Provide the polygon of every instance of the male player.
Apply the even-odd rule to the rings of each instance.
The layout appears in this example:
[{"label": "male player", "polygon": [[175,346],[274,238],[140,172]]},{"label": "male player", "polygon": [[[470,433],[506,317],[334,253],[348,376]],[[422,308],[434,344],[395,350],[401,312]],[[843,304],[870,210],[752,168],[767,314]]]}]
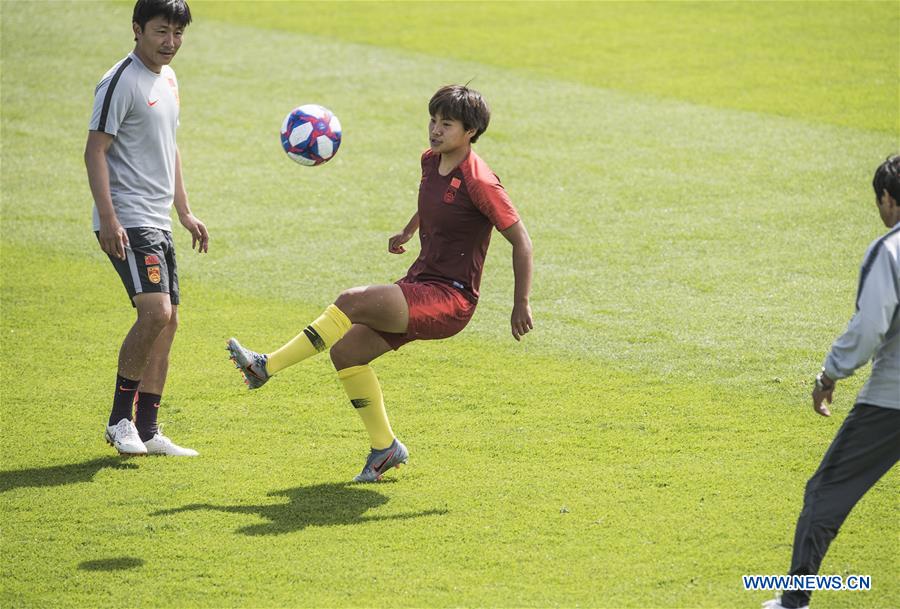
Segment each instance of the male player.
[{"label": "male player", "polygon": [[184,185],[180,155],[176,143],[179,109],[178,82],[169,65],[181,46],[185,29],[191,21],[190,9],[184,0],[138,0],[134,6],[132,28],[136,43],[133,52],[112,67],[97,84],[85,152],[85,162],[94,203],[93,227],[102,250],[107,253],[123,282],[138,316],[121,345],[113,404],[105,432],[106,439],[123,455],[156,454],[178,456],[197,456],[197,451],[176,445],[159,431],[157,417],[168,369],[168,357],[177,327],[179,295],[175,252],[171,232],[170,210],[174,203],[181,224],[192,234],[192,247],[207,253],[209,238],[205,225],[192,214]]},{"label": "male player", "polygon": [[388,240],[388,251],[397,255],[405,252],[403,245],[419,230],[422,251],[405,276],[395,284],[360,287],[344,291],[325,311],[290,342],[266,356],[244,348],[232,337],[227,346],[251,390],[262,386],[273,374],[329,348],[331,359],[352,405],[363,421],[370,437],[371,451],[360,474],[354,480],[360,482],[378,481],[384,472],[407,461],[408,449],[395,438],[387,417],[380,385],[369,363],[381,355],[411,341],[448,338],[465,328],[477,306],[482,270],[494,227],[512,244],[515,290],[510,329],[516,341],[533,328],[529,299],[532,269],[532,246],[528,233],[498,178],[470,147],[488,127],[490,111],[480,92],[456,85],[440,88],[430,100],[429,149],[421,156],[422,176],[419,189],[418,209],[403,230]]},{"label": "male player", "polygon": [[[855,370],[872,360],[871,375],[857,396],[854,407],[847,416],[806,487],[803,506],[796,527],[790,576],[817,574],[825,553],[851,509],[863,496],[900,458],[900,203],[900,156],[892,156],[877,168],[873,182],[876,204],[882,221],[890,230],[870,244],[863,259],[856,297],[856,310],[845,332],[833,344],[820,373],[816,376],[812,396],[813,410],[823,416],[831,416],[829,408],[837,381],[853,374]],[[763,606],[767,609],[791,609],[808,607],[811,590],[788,590],[780,598],[768,601]]]}]

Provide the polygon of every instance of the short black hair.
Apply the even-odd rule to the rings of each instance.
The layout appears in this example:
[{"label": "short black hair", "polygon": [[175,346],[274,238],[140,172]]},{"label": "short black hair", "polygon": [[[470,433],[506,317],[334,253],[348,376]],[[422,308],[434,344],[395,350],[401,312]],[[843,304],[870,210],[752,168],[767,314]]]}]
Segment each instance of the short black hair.
[{"label": "short black hair", "polygon": [[189,7],[185,0],[137,0],[133,12],[133,22],[138,24],[142,31],[149,20],[159,16],[164,16],[168,22],[185,28],[190,23],[192,19]]},{"label": "short black hair", "polygon": [[876,198],[880,199],[884,191],[888,192],[899,205],[900,203],[900,155],[894,155],[887,158],[878,168],[875,173],[873,181],[873,187],[875,192]]},{"label": "short black hair", "polygon": [[480,93],[463,85],[447,85],[439,89],[431,98],[428,108],[431,116],[435,116],[439,114],[444,118],[461,121],[465,130],[476,129],[475,133],[470,142],[475,143],[480,135],[486,131],[490,121],[490,109]]}]

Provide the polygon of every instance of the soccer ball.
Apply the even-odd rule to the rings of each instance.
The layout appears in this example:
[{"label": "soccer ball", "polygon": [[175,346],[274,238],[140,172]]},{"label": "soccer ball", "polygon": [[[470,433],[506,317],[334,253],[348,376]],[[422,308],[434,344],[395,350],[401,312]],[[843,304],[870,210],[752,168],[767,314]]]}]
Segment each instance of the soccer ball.
[{"label": "soccer ball", "polygon": [[284,150],[291,159],[303,165],[314,166],[327,162],[337,153],[341,140],[341,125],[339,119],[327,108],[314,104],[307,104],[295,108],[285,117],[281,130],[281,142]]}]

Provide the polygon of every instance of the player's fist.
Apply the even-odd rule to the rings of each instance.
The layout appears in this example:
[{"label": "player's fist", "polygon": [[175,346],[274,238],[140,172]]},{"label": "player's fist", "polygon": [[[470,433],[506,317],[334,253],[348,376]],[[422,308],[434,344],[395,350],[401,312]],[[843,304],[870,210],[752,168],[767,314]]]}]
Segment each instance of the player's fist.
[{"label": "player's fist", "polygon": [[402,245],[409,241],[412,235],[409,235],[401,232],[401,233],[396,234],[389,238],[388,249],[389,253],[400,254],[405,253],[405,249]]},{"label": "player's fist", "polygon": [[526,303],[517,303],[514,306],[511,316],[511,324],[512,336],[518,341],[534,327],[531,312],[530,305]]}]

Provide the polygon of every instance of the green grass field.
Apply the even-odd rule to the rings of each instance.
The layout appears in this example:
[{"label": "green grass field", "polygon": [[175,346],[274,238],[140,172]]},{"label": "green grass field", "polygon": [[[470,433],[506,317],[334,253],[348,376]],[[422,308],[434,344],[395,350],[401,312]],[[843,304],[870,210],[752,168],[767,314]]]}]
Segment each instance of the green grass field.
[{"label": "green grass field", "polygon": [[[896,2],[674,3],[192,3],[195,21],[175,62],[183,100],[179,140],[192,207],[213,234],[209,255],[191,253],[186,231],[176,229],[182,287],[181,323],[160,418],[172,439],[201,451],[200,459],[121,459],[102,441],[120,341],[133,319],[123,288],[90,232],[90,198],[82,157],[94,86],[105,70],[131,50],[131,3],[2,1],[2,160],[0,494],[2,607],[758,607],[771,593],[743,591],[741,575],[785,573],[803,490],[867,374],[840,383],[832,419],[814,416],[808,396],[813,375],[852,312],[859,264],[868,241],[882,233],[869,182],[881,159],[900,148],[900,6]],[[417,343],[375,361],[394,429],[412,451],[409,465],[378,486],[348,485],[368,451],[365,434],[325,356],[290,369],[258,392],[247,393],[223,348],[229,335],[268,351],[296,334],[344,288],[401,277],[416,253],[390,257],[385,242],[414,212],[419,153],[426,147],[427,101],[438,85],[471,80],[493,105],[492,126],[475,147],[502,179],[535,241],[534,331],[519,345],[508,334],[512,281],[509,246],[495,234],[477,315],[463,334],[442,343]],[[897,515],[900,475],[895,467],[854,509],[825,559],[821,573],[872,575],[872,591],[815,593],[815,609],[900,607]],[[312,170],[295,165],[280,150],[277,131],[288,110],[308,101],[330,106],[345,128],[336,160]]]}]

